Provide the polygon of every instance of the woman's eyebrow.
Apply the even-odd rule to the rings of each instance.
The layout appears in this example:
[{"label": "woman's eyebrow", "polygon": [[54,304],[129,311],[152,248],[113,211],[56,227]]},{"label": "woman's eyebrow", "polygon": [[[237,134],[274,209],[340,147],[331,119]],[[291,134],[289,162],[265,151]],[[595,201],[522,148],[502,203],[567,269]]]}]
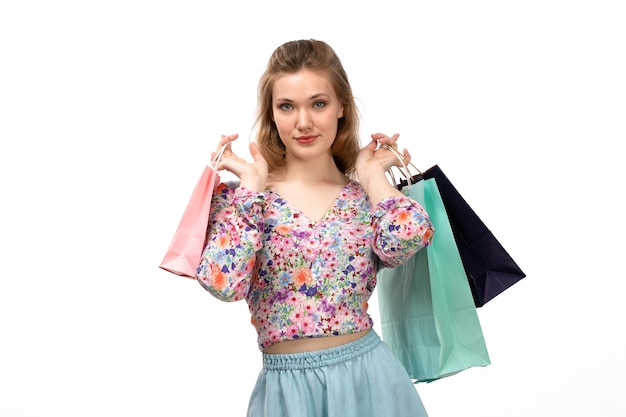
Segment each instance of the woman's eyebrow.
[{"label": "woman's eyebrow", "polygon": [[[318,93],[309,97],[309,100],[313,100],[321,98],[329,98],[330,96],[329,94],[325,93]],[[293,100],[289,98],[280,97],[276,97],[275,100],[275,101],[286,102],[293,102]]]}]

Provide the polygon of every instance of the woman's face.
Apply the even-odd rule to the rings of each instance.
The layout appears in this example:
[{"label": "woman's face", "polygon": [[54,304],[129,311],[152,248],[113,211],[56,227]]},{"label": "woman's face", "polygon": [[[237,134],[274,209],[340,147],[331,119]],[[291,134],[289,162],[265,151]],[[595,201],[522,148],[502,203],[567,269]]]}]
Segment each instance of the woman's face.
[{"label": "woman's face", "polygon": [[343,107],[339,101],[328,77],[325,73],[305,69],[298,72],[281,75],[274,83],[272,93],[272,113],[280,138],[286,149],[287,162],[294,159],[301,160],[311,160],[323,156],[332,156],[330,149],[336,137],[338,126],[338,121],[343,115]]}]

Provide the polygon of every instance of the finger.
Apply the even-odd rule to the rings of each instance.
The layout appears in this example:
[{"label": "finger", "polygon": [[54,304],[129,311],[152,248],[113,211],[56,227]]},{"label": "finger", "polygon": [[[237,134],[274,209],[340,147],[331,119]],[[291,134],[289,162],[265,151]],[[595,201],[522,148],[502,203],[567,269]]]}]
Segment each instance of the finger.
[{"label": "finger", "polygon": [[386,144],[392,146],[394,146],[399,136],[398,132],[390,137],[382,133],[376,133],[371,135],[372,139],[377,141],[378,143],[382,144]]},{"label": "finger", "polygon": [[250,154],[255,161],[264,160],[264,159],[257,144],[253,142],[252,141],[249,145]]},{"label": "finger", "polygon": [[386,136],[382,139],[381,138],[381,143],[385,143],[392,146],[395,146],[399,136],[398,132],[390,137]]},{"label": "finger", "polygon": [[383,133],[377,132],[379,133],[372,133],[372,139],[376,141],[386,140],[384,139],[388,136]]},{"label": "finger", "polygon": [[408,150],[405,148],[403,151],[403,153],[405,160],[407,164],[410,162],[411,158],[411,156]]},{"label": "finger", "polygon": [[218,148],[219,148],[226,144],[230,144],[230,143],[238,138],[238,134],[234,133],[236,134],[226,135],[221,134],[221,139],[219,143]]}]

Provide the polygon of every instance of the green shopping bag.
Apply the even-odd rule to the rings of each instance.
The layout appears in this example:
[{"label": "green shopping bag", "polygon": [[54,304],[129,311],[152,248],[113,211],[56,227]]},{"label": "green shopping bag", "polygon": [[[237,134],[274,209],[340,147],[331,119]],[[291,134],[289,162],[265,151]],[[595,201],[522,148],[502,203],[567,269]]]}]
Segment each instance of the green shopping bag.
[{"label": "green shopping bag", "polygon": [[383,339],[406,368],[411,378],[416,382],[429,382],[452,375],[469,368],[489,365],[490,361],[472,294],[447,215],[435,179],[426,179],[404,188],[403,192],[424,206],[435,228],[435,236],[431,245],[419,251],[406,263],[395,268],[385,268],[379,271],[377,288]]}]

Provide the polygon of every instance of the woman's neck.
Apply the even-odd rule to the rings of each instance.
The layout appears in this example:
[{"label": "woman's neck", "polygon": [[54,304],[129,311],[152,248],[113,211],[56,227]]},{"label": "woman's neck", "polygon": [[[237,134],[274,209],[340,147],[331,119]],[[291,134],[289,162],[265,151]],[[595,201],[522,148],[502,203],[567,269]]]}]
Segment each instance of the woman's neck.
[{"label": "woman's neck", "polygon": [[271,172],[270,176],[273,181],[286,182],[298,182],[310,184],[328,183],[343,184],[347,183],[347,178],[337,167],[332,157],[313,161],[289,161],[283,166]]}]

